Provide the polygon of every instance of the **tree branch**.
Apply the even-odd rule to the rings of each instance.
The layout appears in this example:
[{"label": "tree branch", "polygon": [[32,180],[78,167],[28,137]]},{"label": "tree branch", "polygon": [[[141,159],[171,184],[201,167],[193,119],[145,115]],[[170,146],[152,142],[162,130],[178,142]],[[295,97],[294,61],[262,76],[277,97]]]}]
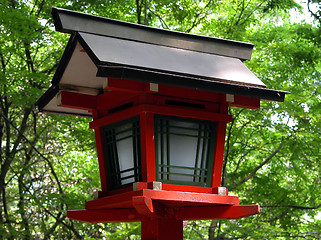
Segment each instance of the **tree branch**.
[{"label": "tree branch", "polygon": [[192,230],[198,235],[200,239],[204,240],[203,235],[196,229],[194,228],[198,226],[196,224],[194,221],[192,224]]},{"label": "tree branch", "polygon": [[279,145],[277,149],[272,153],[260,164],[252,170],[252,172],[242,179],[237,183],[235,184],[230,188],[231,190],[236,188],[238,186],[252,178],[256,173],[259,170],[273,158],[281,149],[286,139],[287,141],[290,137],[290,136],[285,139],[282,139],[280,144]]},{"label": "tree branch", "polygon": [[149,9],[149,6],[151,2],[151,0],[148,0],[148,2],[147,4],[147,0],[145,0],[144,5],[144,25],[147,25],[147,18],[148,20],[147,13],[147,9]]},{"label": "tree branch", "polygon": [[169,27],[166,23],[164,19],[157,13],[153,11],[150,9],[148,10],[153,14],[159,19],[163,29],[169,29]]},{"label": "tree branch", "polygon": [[196,26],[200,23],[200,21],[206,17],[206,13],[203,17],[199,17],[205,12],[206,7],[207,9],[208,7],[212,2],[212,0],[209,0],[207,4],[203,7],[201,11],[195,15],[194,20],[191,27],[185,31],[188,33]]},{"label": "tree branch", "polygon": [[137,23],[140,24],[141,24],[141,11],[140,0],[136,0],[136,7],[137,19]]},{"label": "tree branch", "polygon": [[308,10],[313,17],[321,24],[321,17],[314,13],[310,8],[311,0],[308,0],[307,2],[307,6]]},{"label": "tree branch", "polygon": [[3,54],[0,52],[1,66],[2,66],[3,74],[5,72],[6,64]]},{"label": "tree branch", "polygon": [[28,43],[24,43],[25,52],[27,65],[29,70],[32,72],[36,72],[35,71],[33,63],[31,56],[30,48],[30,44]]},{"label": "tree branch", "polygon": [[[12,127],[19,133],[19,138],[21,139],[25,139],[36,152],[46,161],[49,166],[49,167],[51,170],[51,172],[55,179],[58,185],[59,192],[62,194],[63,194],[63,190],[61,186],[60,182],[57,175],[56,174],[52,164],[49,159],[44,156],[33,144],[24,134],[22,130],[26,130],[23,128],[21,126],[19,130],[17,127],[14,126],[14,125],[9,119],[5,117],[1,111],[1,115],[5,118],[5,120],[9,122]],[[17,146],[16,143],[14,146],[18,147]],[[15,150],[14,148],[13,151]],[[23,127],[23,124],[22,125]],[[17,144],[17,141],[16,142]],[[1,173],[2,175],[2,172]],[[0,179],[1,180],[1,177]],[[1,182],[0,183],[1,185]]]},{"label": "tree branch", "polygon": [[[8,149],[8,145],[7,148],[6,153],[6,157],[3,164],[1,165],[0,182],[0,189],[4,189],[5,187],[5,179],[10,166],[14,158],[14,157],[18,150],[18,146],[23,138],[23,133],[27,128],[27,120],[29,115],[31,111],[31,109],[25,109],[24,115],[21,124],[20,129],[19,129],[15,127],[21,134],[18,135],[15,141],[12,145],[13,145],[12,150]],[[7,143],[9,146],[11,145],[10,140],[11,133],[10,132],[10,126],[13,126],[12,122],[6,116],[2,111],[0,112],[5,121],[6,125],[7,139]]]},{"label": "tree branch", "polygon": [[38,18],[44,6],[44,4],[45,0],[42,0],[41,4],[40,2],[40,6],[36,15]]},{"label": "tree branch", "polygon": [[319,204],[314,206],[308,207],[308,206],[292,205],[263,205],[260,207],[265,208],[291,208],[295,209],[308,210],[318,209],[321,208],[321,204]]},{"label": "tree branch", "polygon": [[[73,226],[73,224],[70,226],[63,221],[66,217],[66,215],[63,215],[61,211],[58,212],[57,216],[56,216],[48,210],[46,208],[42,208],[46,213],[54,218],[55,218],[56,222],[54,224],[51,228],[55,226],[58,222],[58,224],[60,223],[65,227],[73,232],[77,238],[78,239],[83,239],[83,237]],[[23,187],[29,192],[30,196],[34,196],[27,187],[24,183],[22,183]],[[33,197],[34,201],[40,206],[41,206],[41,204],[38,199],[37,197]],[[49,234],[49,231],[51,231],[51,229],[45,233]]]},{"label": "tree branch", "polygon": [[222,176],[221,184],[222,186],[226,186],[227,179],[227,170],[226,168],[228,160],[228,156],[230,151],[231,146],[231,142],[232,129],[236,120],[244,110],[245,109],[241,109],[235,116],[232,121],[228,130],[228,133],[226,143],[227,148],[225,152],[224,153],[223,163]]},{"label": "tree branch", "polygon": [[279,215],[275,217],[268,220],[264,220],[261,222],[270,222],[268,223],[273,222],[285,216],[291,209],[292,208],[288,208],[286,209]]}]

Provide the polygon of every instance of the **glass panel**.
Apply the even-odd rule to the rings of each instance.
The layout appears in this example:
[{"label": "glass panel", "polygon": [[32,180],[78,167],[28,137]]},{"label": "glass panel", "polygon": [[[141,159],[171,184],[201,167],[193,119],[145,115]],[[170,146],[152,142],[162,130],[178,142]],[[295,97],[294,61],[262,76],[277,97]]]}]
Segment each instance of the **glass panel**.
[{"label": "glass panel", "polygon": [[137,117],[133,119],[127,120],[119,123],[103,127],[102,130],[104,147],[106,163],[108,168],[108,175],[111,189],[115,189],[120,187],[127,186],[133,183],[141,180],[140,147],[140,134],[139,121]]},{"label": "glass panel", "polygon": [[191,119],[179,118],[173,118],[162,116],[155,116],[155,133],[157,178],[164,183],[169,183],[195,185],[204,186],[208,185],[210,180],[208,168],[213,160],[215,129],[216,124],[208,121],[199,121]]}]

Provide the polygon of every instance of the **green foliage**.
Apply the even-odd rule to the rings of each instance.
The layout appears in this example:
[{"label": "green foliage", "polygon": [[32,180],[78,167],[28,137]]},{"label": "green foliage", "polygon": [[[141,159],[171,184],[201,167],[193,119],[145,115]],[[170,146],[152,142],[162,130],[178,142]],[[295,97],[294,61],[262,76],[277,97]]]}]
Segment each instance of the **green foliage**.
[{"label": "green foliage", "polygon": [[189,221],[184,230],[184,239],[279,239],[298,238],[317,239],[321,237],[320,224],[320,148],[319,136],[321,125],[320,95],[321,74],[320,1],[308,1],[311,13],[317,22],[314,26],[306,23],[294,24],[289,21],[289,9],[302,9],[294,0],[275,1],[228,0],[224,1],[200,0],[154,1],[150,0],[70,1],[47,0],[39,1],[2,0],[0,4],[0,159],[1,166],[0,179],[0,236],[5,239],[139,239],[140,223],[89,224],[66,219],[66,209],[82,209],[85,201],[92,199],[92,192],[100,187],[93,132],[87,128],[89,119],[61,116],[43,115],[34,108],[34,103],[48,87],[66,44],[68,36],[55,32],[50,14],[50,7],[55,6],[117,19],[180,31],[251,42],[256,44],[252,59],[247,65],[269,88],[280,89],[291,92],[284,103],[263,102],[260,110],[229,109],[235,120],[228,126],[222,184],[240,196],[241,204],[259,203],[262,207],[259,215],[237,220],[211,221]]}]

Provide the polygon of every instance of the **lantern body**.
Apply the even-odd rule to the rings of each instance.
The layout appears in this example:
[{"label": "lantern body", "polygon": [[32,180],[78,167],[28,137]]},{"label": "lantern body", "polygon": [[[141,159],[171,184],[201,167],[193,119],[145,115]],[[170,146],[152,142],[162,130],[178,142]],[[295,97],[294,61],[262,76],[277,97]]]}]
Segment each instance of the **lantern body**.
[{"label": "lantern body", "polygon": [[[184,220],[192,219],[237,218],[252,215],[258,213],[259,209],[258,205],[240,206],[238,196],[230,196],[225,188],[220,187],[225,137],[226,124],[232,120],[231,116],[227,114],[228,106],[225,95],[202,92],[181,88],[158,85],[158,91],[150,91],[149,82],[141,86],[139,82],[133,81],[129,83],[140,91],[124,94],[125,90],[118,79],[109,79],[106,92],[99,97],[98,108],[93,111],[94,120],[90,124],[90,128],[94,129],[96,134],[97,149],[102,187],[97,199],[85,202],[85,210],[68,211],[68,218],[89,222],[142,221],[142,239],[148,239],[150,232],[150,226],[155,226],[154,232],[161,234],[164,227],[169,229],[173,226],[182,225]],[[76,95],[62,93],[62,103],[66,103]],[[117,93],[117,99],[111,105],[106,101],[112,93]],[[168,96],[168,92],[176,92],[188,98]],[[182,235],[180,230],[177,234]]]},{"label": "lantern body", "polygon": [[176,118],[161,116],[155,116],[155,139],[156,173],[156,180],[165,183],[201,186],[210,186],[212,164],[213,162],[216,124],[212,122],[193,119],[181,118]]},{"label": "lantern body", "polygon": [[[154,121],[156,180],[163,183],[183,185],[200,186],[210,187],[213,161],[215,149],[216,123],[202,120],[186,118],[180,118],[161,115],[155,115]],[[102,143],[104,147],[103,161],[106,162],[108,179],[110,186],[110,190],[131,186],[135,182],[139,182],[142,180],[141,167],[141,147],[140,128],[145,126],[140,126],[139,118],[137,117],[106,126],[101,127]]]},{"label": "lantern body", "polygon": [[[97,109],[95,115],[98,115],[90,125],[91,128],[95,129],[102,186],[101,196],[106,196],[115,193],[131,191],[134,182],[161,182],[164,189],[175,189],[179,191],[211,192],[220,185],[222,158],[224,148],[225,128],[227,122],[231,121],[231,117],[227,113],[227,105],[224,96],[211,94],[211,98],[217,102],[206,102],[201,100],[199,95],[196,91],[192,91],[181,88],[172,88],[183,94],[190,94],[194,99],[186,99],[162,95],[171,87],[159,85],[158,92],[143,91],[150,88],[147,82],[140,92],[132,93],[132,97],[128,99],[124,96],[118,95],[118,105],[114,99],[114,105],[100,104],[101,109]],[[109,84],[106,89],[115,89],[112,91],[108,91],[99,97],[103,103],[110,94],[121,88],[116,79],[109,79]],[[217,103],[221,97],[224,102]],[[141,83],[132,81],[132,85]]]},{"label": "lantern body", "polygon": [[138,118],[128,120],[108,126],[102,127],[101,131],[104,148],[104,161],[106,162],[109,182],[110,182],[111,189],[117,189],[117,188],[131,185],[135,182],[141,181],[141,172],[140,127]]},{"label": "lantern body", "polygon": [[63,9],[53,8],[52,12],[56,30],[66,33],[73,33],[52,81],[52,85],[37,102],[38,109],[53,113],[75,115],[94,118],[89,127],[95,131],[101,188],[95,200],[87,201],[84,210],[67,211],[67,216],[72,219],[89,222],[111,222],[142,221],[142,239],[183,239],[183,220],[210,219],[226,219],[250,216],[259,212],[259,205],[239,205],[239,198],[228,194],[227,188],[221,186],[221,179],[226,128],[226,124],[232,121],[232,117],[228,114],[228,106],[255,109],[260,108],[260,99],[278,101],[284,101],[285,92],[269,89],[242,62],[250,59],[253,48],[252,44],[193,35],[158,29],[92,16]]}]

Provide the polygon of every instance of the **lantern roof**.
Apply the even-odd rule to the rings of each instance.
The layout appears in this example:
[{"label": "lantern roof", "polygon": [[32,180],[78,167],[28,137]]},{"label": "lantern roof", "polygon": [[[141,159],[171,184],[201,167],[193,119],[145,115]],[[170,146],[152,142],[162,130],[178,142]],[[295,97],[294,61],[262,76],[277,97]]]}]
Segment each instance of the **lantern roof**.
[{"label": "lantern roof", "polygon": [[196,35],[154,28],[85,14],[58,8],[53,8],[52,13],[56,30],[62,32],[72,34],[52,81],[52,85],[38,101],[37,104],[40,110],[57,113],[73,114],[83,116],[92,116],[86,110],[58,107],[57,98],[59,91],[64,90],[94,95],[102,94],[108,78],[113,78],[140,81],[159,84],[244,96],[273,101],[284,101],[286,92],[266,88],[265,84],[259,79],[244,65],[243,61],[251,59],[253,44],[216,38]]}]

